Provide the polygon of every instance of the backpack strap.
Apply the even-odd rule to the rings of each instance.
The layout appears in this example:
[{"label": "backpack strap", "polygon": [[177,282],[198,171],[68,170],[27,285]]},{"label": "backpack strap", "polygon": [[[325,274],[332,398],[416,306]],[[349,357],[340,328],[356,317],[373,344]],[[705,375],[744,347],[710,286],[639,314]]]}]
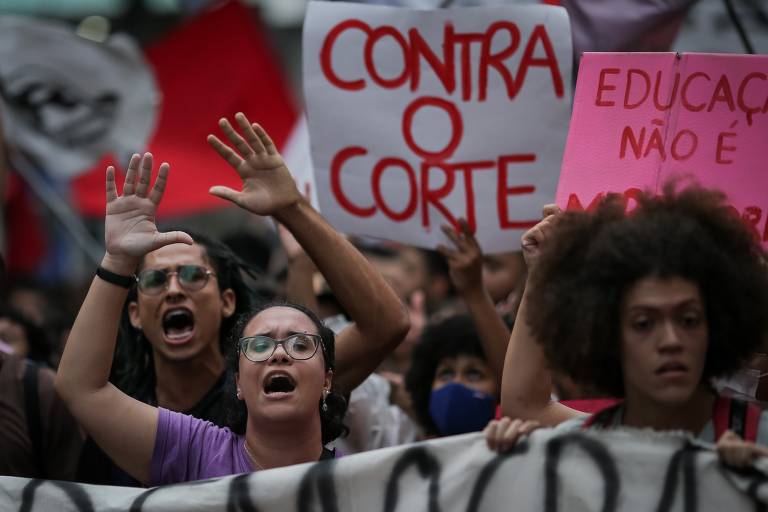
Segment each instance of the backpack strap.
[{"label": "backpack strap", "polygon": [[39,367],[31,361],[27,360],[23,379],[25,406],[28,434],[32,445],[34,458],[38,469],[38,476],[45,479],[45,467],[43,463],[42,450],[43,443],[39,401],[38,374]]},{"label": "backpack strap", "polygon": [[602,428],[606,428],[611,426],[615,414],[623,404],[623,400],[618,402],[597,411],[586,419],[582,426],[584,429],[593,427]]},{"label": "backpack strap", "polygon": [[761,409],[755,404],[730,397],[718,396],[714,406],[713,419],[715,434],[715,440],[718,440],[726,430],[730,430],[741,437],[743,440],[754,442],[756,441],[761,413]]}]

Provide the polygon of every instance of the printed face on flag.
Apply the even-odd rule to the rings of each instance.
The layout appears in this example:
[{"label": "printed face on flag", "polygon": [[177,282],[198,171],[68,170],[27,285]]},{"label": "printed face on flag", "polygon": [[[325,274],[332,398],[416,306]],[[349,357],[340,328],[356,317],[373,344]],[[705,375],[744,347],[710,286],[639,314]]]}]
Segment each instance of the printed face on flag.
[{"label": "printed face on flag", "polygon": [[70,178],[86,171],[106,153],[113,152],[121,158],[144,148],[155,125],[157,114],[158,94],[154,78],[137,43],[125,35],[114,35],[106,43],[96,43],[77,36],[71,26],[58,22],[21,17],[5,16],[0,18],[0,78],[4,134],[10,143],[24,149],[39,166],[58,178]]},{"label": "printed face on flag", "polygon": [[444,224],[458,226],[458,218],[466,218],[486,253],[518,249],[521,234],[539,219],[542,205],[553,201],[570,112],[571,42],[567,15],[562,8],[546,6],[516,6],[493,8],[462,8],[427,11],[353,4],[310,3],[304,32],[304,76],[313,164],[321,211],[336,228],[348,233],[381,237],[429,248],[448,241],[438,227]]}]

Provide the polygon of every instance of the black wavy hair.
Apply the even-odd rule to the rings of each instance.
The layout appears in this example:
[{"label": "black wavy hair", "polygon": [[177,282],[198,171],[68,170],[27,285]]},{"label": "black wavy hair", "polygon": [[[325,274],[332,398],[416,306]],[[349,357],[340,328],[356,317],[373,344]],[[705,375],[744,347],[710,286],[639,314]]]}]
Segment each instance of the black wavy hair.
[{"label": "black wavy hair", "polygon": [[[234,432],[241,435],[245,434],[247,419],[247,409],[244,401],[237,398],[235,375],[239,370],[239,341],[247,324],[257,315],[265,310],[277,307],[288,307],[299,311],[309,318],[316,327],[321,338],[322,350],[326,371],[333,371],[335,367],[335,336],[332,330],[325,326],[318,316],[310,309],[298,304],[285,301],[271,301],[259,305],[240,315],[237,320],[228,339],[226,352],[227,364],[227,378],[224,390],[224,403],[227,414],[227,426]],[[333,386],[325,399],[327,410],[322,409],[322,400],[318,401],[318,407],[320,414],[322,443],[327,444],[339,437],[348,433],[348,428],[342,423],[347,409],[347,402],[343,396],[335,390]]]},{"label": "black wavy hair", "polygon": [[755,233],[726,202],[722,193],[694,186],[676,193],[676,182],[666,184],[661,196],[640,195],[636,209],[627,215],[621,196],[607,196],[593,212],[565,212],[553,226],[552,243],[541,256],[535,273],[531,276],[530,305],[526,319],[553,369],[569,375],[578,383],[594,387],[616,397],[623,397],[625,392],[621,362],[621,303],[626,293],[637,281],[647,277],[667,278],[680,277],[697,285],[703,299],[708,327],[708,347],[702,383],[714,377],[726,376],[736,371],[765,339],[768,332],[768,279],[764,252]]},{"label": "black wavy hair", "polygon": [[[152,347],[142,331],[133,327],[128,314],[128,305],[138,299],[135,284],[129,293],[124,306],[121,318],[115,357],[112,370],[112,382],[125,393],[135,398],[141,399],[148,393],[153,392],[156,381]],[[244,279],[243,272],[255,277],[254,273],[249,268],[227,245],[206,236],[188,231],[195,243],[204,248],[204,256],[213,268],[217,276],[216,280],[220,291],[232,289],[235,295],[235,313],[229,317],[222,319],[220,330],[220,347],[222,354],[226,354],[226,340],[240,313],[250,310],[252,303],[256,300]]]},{"label": "black wavy hair", "polygon": [[479,339],[477,331],[471,319],[468,315],[463,314],[450,317],[433,324],[427,325],[423,332],[419,341],[413,348],[411,365],[405,377],[405,385],[412,398],[413,408],[419,422],[428,435],[439,435],[438,429],[434,423],[429,412],[429,405],[432,388],[438,366],[442,360],[463,355],[477,356],[483,360],[487,360]]}]

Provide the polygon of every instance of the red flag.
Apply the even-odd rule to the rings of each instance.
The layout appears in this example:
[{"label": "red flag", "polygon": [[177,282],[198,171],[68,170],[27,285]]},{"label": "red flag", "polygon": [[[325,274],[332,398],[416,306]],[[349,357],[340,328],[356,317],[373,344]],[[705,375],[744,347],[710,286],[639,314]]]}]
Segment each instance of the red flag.
[{"label": "red flag", "polygon": [[[218,8],[204,11],[146,50],[146,55],[152,66],[162,97],[158,124],[147,148],[136,148],[136,152],[151,150],[157,162],[166,161],[172,165],[169,184],[159,211],[159,217],[182,215],[226,205],[224,201],[210,195],[207,190],[213,185],[225,185],[239,189],[240,178],[206,143],[208,133],[220,134],[218,119],[242,111],[253,121],[262,124],[279,147],[285,142],[299,116],[281,71],[263,36],[259,23],[245,6],[233,0]],[[77,209],[85,216],[104,216],[104,170],[105,160],[97,168],[73,181],[73,196]],[[119,162],[117,168],[123,168],[128,162]]]}]

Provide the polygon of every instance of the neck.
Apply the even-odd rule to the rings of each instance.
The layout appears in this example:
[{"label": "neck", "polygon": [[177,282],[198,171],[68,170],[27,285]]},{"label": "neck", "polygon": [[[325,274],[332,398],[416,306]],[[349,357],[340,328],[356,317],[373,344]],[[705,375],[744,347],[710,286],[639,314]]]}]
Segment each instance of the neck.
[{"label": "neck", "polygon": [[298,421],[294,418],[289,421],[274,422],[262,417],[257,419],[249,417],[246,429],[245,441],[254,469],[268,469],[309,462],[315,462],[319,460],[323,449],[319,414],[315,414],[311,419]]},{"label": "neck", "polygon": [[154,351],[154,362],[156,378],[156,395],[158,406],[174,411],[183,412],[192,409],[212,388],[221,376],[226,365],[217,345],[209,344],[207,348],[188,360],[180,361],[170,360]]},{"label": "neck", "polygon": [[623,421],[623,425],[639,428],[651,428],[655,430],[684,430],[697,435],[701,432],[706,424],[712,417],[713,409],[716,396],[708,389],[702,386],[695,392],[688,401],[682,404],[664,404],[651,400],[645,396],[627,396],[625,403],[625,413]]}]

